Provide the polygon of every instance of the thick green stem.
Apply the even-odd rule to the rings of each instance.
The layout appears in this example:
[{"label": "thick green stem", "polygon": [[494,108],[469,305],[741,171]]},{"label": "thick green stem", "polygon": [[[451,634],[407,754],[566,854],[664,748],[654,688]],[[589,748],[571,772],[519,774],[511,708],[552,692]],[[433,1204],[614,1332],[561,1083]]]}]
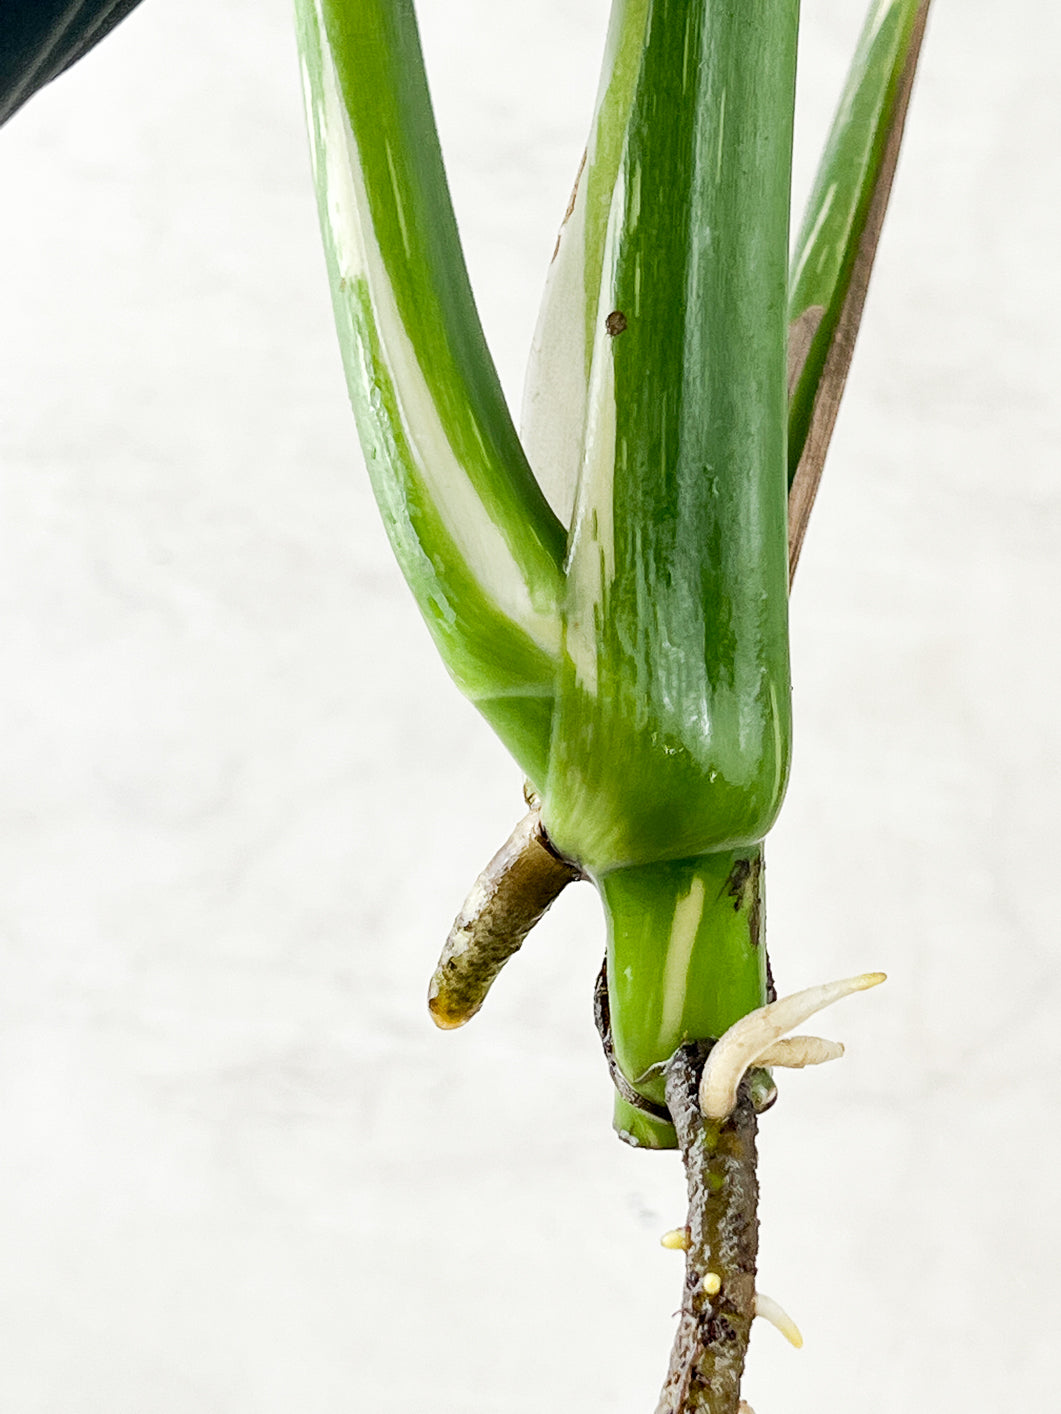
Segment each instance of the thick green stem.
[{"label": "thick green stem", "polygon": [[[657,1107],[666,1104],[664,1065],[683,1043],[717,1038],[735,1022],[767,1001],[763,854],[761,844],[684,861],[616,870],[604,876],[599,885],[608,921],[608,994],[612,1043],[617,1066],[637,1092]],[[648,1147],[674,1148],[677,1140],[670,1126],[618,1096],[614,1125],[629,1142]]]},{"label": "thick green stem", "polygon": [[[787,619],[786,455],[787,255],[792,106],[798,5],[795,0],[655,0],[649,11],[604,238],[580,473],[568,557],[562,647],[542,819],[558,850],[596,878],[617,870],[757,845],[776,819],[788,774],[790,720]],[[632,4],[619,12],[640,24],[640,12]]]}]

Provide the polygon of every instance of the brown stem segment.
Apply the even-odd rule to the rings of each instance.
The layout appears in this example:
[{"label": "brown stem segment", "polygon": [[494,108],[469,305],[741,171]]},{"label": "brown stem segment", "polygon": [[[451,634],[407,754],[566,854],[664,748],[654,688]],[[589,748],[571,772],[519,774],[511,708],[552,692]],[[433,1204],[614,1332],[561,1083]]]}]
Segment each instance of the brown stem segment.
[{"label": "brown stem segment", "polygon": [[665,1094],[678,1137],[686,1171],[689,1200],[689,1241],[682,1306],[668,1373],[655,1414],[739,1414],[740,1385],[755,1306],[755,1285],[758,1238],[756,1158],[757,1115],[746,1082],[742,1084],[734,1113],[722,1123],[707,1122],[699,1109],[698,1088],[709,1044],[699,1043],[681,1048],[669,1064]]}]

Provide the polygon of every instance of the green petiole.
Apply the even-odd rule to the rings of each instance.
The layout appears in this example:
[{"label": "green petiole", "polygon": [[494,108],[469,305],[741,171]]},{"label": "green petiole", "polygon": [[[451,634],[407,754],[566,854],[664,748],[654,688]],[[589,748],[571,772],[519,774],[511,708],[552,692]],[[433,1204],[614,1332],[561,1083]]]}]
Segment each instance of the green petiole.
[{"label": "green petiole", "polygon": [[480,707],[532,780],[544,774],[554,676],[559,645],[564,532],[533,478],[508,413],[474,306],[438,147],[411,0],[295,0],[319,211],[335,312],[350,393],[372,482],[392,545],[446,665],[465,694]]},{"label": "green petiole", "polygon": [[[496,729],[538,790],[549,845],[599,886],[609,925],[609,997],[614,1055],[627,1083],[658,1107],[662,1081],[651,1074],[682,1042],[714,1035],[765,1001],[761,844],[783,800],[790,750],[787,587],[837,405],[892,170],[928,0],[874,0],[788,273],[789,182],[799,0],[615,0],[591,136],[551,269],[528,376],[524,439],[554,508],[547,503],[508,418],[472,300],[445,181],[410,0],[296,0],[322,225],[348,382],[376,494],[398,558],[451,673]],[[673,1143],[671,1131],[619,1098],[619,1128],[645,1143]],[[744,868],[754,887],[734,902],[732,878]]]}]

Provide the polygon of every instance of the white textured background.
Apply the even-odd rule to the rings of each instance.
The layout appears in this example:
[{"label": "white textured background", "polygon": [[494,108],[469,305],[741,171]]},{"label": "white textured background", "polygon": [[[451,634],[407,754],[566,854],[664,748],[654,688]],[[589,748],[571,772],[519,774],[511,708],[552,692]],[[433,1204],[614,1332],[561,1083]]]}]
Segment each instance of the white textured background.
[{"label": "white textured background", "polygon": [[[0,550],[0,1409],[5,1414],[642,1414],[654,1406],[678,1300],[681,1261],[656,1243],[683,1215],[677,1159],[627,1151],[609,1133],[609,1089],[589,1016],[602,931],[591,891],[568,893],[465,1034],[436,1034],[422,1002],[434,956],[465,889],[520,810],[518,774],[445,677],[390,558],[358,460],[327,304],[285,0],[148,0],[107,43],[0,132]],[[1048,1409],[1054,1394],[1059,1301],[1059,759],[1061,755],[1061,484],[1056,407],[1061,378],[1060,11],[1046,0],[938,0],[859,354],[793,599],[797,758],[789,799],[769,848],[771,945],[782,989],[884,966],[889,986],[838,1011],[830,1029],[850,1042],[845,1064],[790,1080],[763,1128],[762,1282],[804,1325],[803,1354],[757,1332],[745,1388],[759,1414]],[[424,39],[469,260],[505,385],[516,400],[540,285],[588,122],[605,22],[605,0],[422,0]],[[798,183],[803,190],[860,18],[851,0],[806,0]]]}]

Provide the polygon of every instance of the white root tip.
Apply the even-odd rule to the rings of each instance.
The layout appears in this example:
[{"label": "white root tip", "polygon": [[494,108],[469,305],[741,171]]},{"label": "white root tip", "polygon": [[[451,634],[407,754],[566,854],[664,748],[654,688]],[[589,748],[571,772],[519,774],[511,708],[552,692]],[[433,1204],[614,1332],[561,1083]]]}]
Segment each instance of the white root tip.
[{"label": "white root tip", "polygon": [[702,1279],[702,1289],[709,1296],[713,1297],[719,1294],[723,1285],[719,1273],[709,1271],[705,1273]]},{"label": "white root tip", "polygon": [[664,1249],[679,1251],[687,1251],[690,1245],[690,1235],[688,1227],[670,1230],[663,1235],[660,1240],[660,1244]]},{"label": "white root tip", "polygon": [[730,1027],[712,1048],[703,1072],[699,1093],[701,1110],[708,1119],[721,1121],[730,1115],[736,1103],[737,1090],[744,1073],[790,1030],[806,1021],[817,1012],[852,994],[878,985],[886,979],[883,972],[872,972],[806,989],[758,1008]]},{"label": "white root tip", "polygon": [[755,1298],[755,1315],[768,1321],[787,1339],[792,1346],[798,1349],[803,1347],[803,1337],[796,1324],[780,1304],[765,1294],[757,1292]]},{"label": "white root tip", "polygon": [[757,1065],[790,1068],[801,1068],[825,1063],[842,1057],[845,1052],[844,1044],[817,1037],[800,1035],[777,1041],[758,1057]]}]

